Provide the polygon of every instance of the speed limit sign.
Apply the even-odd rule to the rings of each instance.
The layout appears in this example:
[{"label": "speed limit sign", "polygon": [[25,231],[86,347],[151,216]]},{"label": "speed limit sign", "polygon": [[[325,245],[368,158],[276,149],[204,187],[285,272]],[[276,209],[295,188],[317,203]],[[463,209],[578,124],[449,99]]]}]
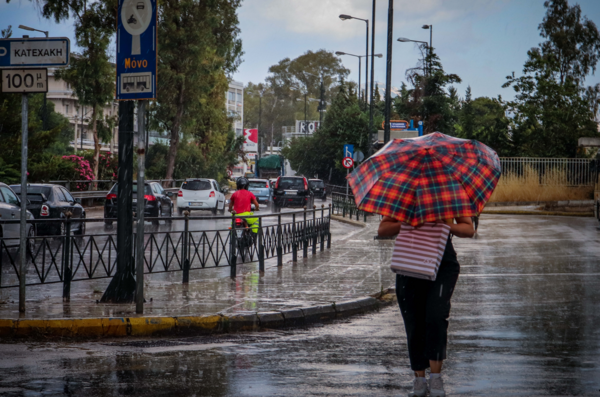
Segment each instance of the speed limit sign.
[{"label": "speed limit sign", "polygon": [[350,157],[345,157],[342,162],[344,167],[348,169],[352,167],[354,163],[353,159]]}]

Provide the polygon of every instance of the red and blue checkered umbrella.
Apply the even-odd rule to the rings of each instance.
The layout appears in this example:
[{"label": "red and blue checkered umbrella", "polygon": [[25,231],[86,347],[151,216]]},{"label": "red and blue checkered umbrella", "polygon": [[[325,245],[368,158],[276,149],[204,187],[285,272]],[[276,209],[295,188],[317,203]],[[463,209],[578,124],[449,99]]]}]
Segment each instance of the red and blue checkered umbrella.
[{"label": "red and blue checkered umbrella", "polygon": [[352,172],[347,178],[354,195],[357,207],[365,211],[391,217],[414,226],[426,222],[465,216],[475,216],[480,214],[495,188],[501,174],[501,165],[496,151],[477,141],[456,138],[436,132],[418,138],[396,139],[391,141]]}]

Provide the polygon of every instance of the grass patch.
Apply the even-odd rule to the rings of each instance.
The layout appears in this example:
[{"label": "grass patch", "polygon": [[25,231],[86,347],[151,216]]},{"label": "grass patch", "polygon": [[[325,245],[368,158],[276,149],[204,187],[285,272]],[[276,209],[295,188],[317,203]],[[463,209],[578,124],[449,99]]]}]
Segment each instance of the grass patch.
[{"label": "grass patch", "polygon": [[489,201],[492,202],[517,202],[573,200],[582,200],[593,199],[594,190],[594,186],[566,186],[565,182],[567,179],[564,171],[557,171],[540,176],[536,170],[530,167],[526,167],[522,175],[518,175],[510,173],[502,175],[496,188]]}]

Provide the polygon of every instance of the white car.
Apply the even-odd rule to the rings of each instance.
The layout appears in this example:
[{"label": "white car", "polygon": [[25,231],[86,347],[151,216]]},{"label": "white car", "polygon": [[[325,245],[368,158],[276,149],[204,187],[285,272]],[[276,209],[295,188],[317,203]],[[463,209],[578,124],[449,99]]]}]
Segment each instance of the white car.
[{"label": "white car", "polygon": [[212,179],[200,178],[188,178],[179,189],[177,199],[177,206],[178,214],[181,216],[184,210],[210,210],[214,215],[218,211],[223,215],[225,210],[225,196],[216,181]]}]

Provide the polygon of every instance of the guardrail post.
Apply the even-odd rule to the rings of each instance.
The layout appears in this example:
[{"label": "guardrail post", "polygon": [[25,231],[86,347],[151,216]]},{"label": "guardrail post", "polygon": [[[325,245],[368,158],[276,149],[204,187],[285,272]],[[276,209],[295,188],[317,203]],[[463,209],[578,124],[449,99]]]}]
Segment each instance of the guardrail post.
[{"label": "guardrail post", "polygon": [[277,237],[277,266],[282,266],[283,264],[283,259],[282,238],[281,217],[281,215],[278,215]]},{"label": "guardrail post", "polygon": [[63,266],[63,302],[69,302],[70,300],[71,278],[72,280],[71,257],[71,240],[70,236],[71,230],[71,212],[69,211],[64,215],[66,215],[65,228],[65,232],[63,250],[63,256],[62,260]]},{"label": "guardrail post", "polygon": [[320,232],[320,251],[323,251],[324,249],[325,230],[324,215],[324,206],[322,203],[321,208],[321,222],[319,230]]},{"label": "guardrail post", "polygon": [[317,246],[317,237],[316,216],[316,207],[317,206],[313,205],[313,211],[312,209],[313,214],[313,218],[312,233],[312,254],[316,256]]},{"label": "guardrail post", "polygon": [[258,243],[258,253],[259,265],[259,269],[260,273],[265,271],[264,250],[264,241],[262,225],[262,217],[259,217]]},{"label": "guardrail post", "polygon": [[293,215],[292,224],[292,260],[293,262],[297,262],[297,251],[298,247],[297,240],[296,216],[295,212]]},{"label": "guardrail post", "polygon": [[69,192],[71,191],[70,186],[70,181],[67,181],[66,184],[66,188]]},{"label": "guardrail post", "polygon": [[184,221],[184,230],[182,238],[182,250],[183,272],[183,278],[182,283],[186,284],[189,283],[189,278],[190,262],[188,257],[189,243],[188,245],[189,223],[189,211],[184,211],[185,220]]},{"label": "guardrail post", "polygon": [[303,233],[303,258],[307,258],[308,254],[308,247],[307,226],[307,218],[306,207],[304,207],[304,211],[303,216],[304,216]]},{"label": "guardrail post", "polygon": [[235,225],[235,213],[232,219],[232,224],[230,230],[230,254],[229,258],[230,270],[230,277],[235,280],[236,274],[236,263],[237,259],[236,250],[236,237],[234,225]]},{"label": "guardrail post", "polygon": [[327,249],[330,249],[331,247],[331,235],[330,231],[331,219],[331,204],[329,204],[329,216],[327,222]]}]

